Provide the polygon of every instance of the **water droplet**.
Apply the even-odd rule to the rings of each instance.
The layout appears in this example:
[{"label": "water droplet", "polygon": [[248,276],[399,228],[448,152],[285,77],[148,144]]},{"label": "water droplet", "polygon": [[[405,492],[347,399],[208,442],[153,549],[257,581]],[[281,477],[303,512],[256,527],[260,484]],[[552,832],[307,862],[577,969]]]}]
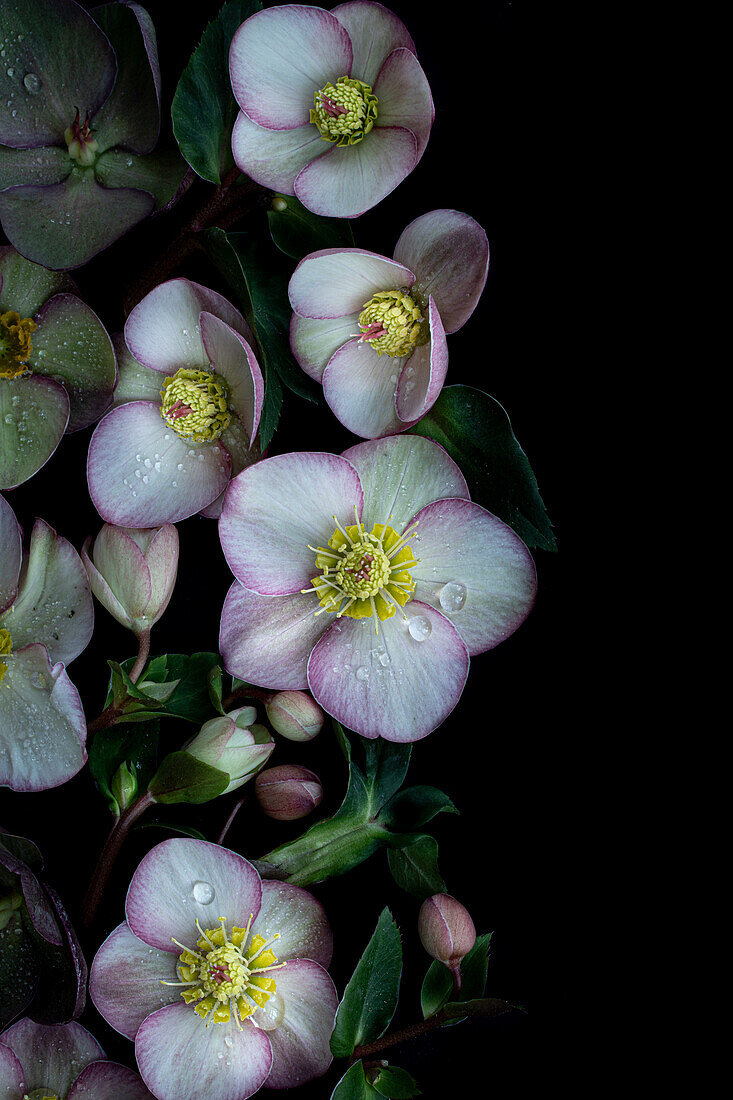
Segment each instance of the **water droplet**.
[{"label": "water droplet", "polygon": [[41,84],[41,80],[35,73],[29,72],[24,76],[23,83],[27,91],[31,94],[36,94],[40,90]]},{"label": "water droplet", "polygon": [[208,882],[199,880],[194,883],[192,889],[192,895],[195,901],[205,905],[209,904],[214,900],[215,894],[214,887]]},{"label": "water droplet", "polygon": [[379,662],[382,667],[387,667],[390,663],[390,658],[387,653],[383,653],[379,658]]},{"label": "water droplet", "polygon": [[410,618],[408,625],[408,629],[411,636],[414,640],[422,642],[428,638],[432,631],[432,626],[428,619],[420,615]]},{"label": "water droplet", "polygon": [[356,672],[356,679],[363,682],[369,680],[369,670],[364,666],[360,666]]},{"label": "water droplet", "polygon": [[444,611],[450,613],[454,613],[460,610],[464,606],[466,598],[466,587],[457,582],[447,582],[441,589],[439,595],[439,602]]},{"label": "water droplet", "polygon": [[263,1030],[268,1031],[273,1030],[280,1026],[285,1016],[285,1003],[280,994],[276,991],[266,1002],[264,1006],[260,1008],[256,1015],[257,1025]]}]

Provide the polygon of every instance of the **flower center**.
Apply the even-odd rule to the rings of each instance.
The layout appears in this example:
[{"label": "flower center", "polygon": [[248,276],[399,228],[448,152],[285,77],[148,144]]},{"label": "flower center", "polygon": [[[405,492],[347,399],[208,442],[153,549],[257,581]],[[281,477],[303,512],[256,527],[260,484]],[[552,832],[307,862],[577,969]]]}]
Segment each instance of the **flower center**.
[{"label": "flower center", "polygon": [[80,113],[77,107],[74,122],[64,130],[64,139],[67,144],[69,155],[76,163],[83,167],[90,167],[97,161],[98,143],[92,136],[89,114],[86,115],[84,123],[80,125]]},{"label": "flower center", "polygon": [[370,86],[361,81],[345,76],[340,76],[335,85],[329,82],[321,89],[315,93],[315,108],[310,110],[310,122],[315,124],[322,138],[341,146],[358,144],[372,128],[378,116],[378,100]]},{"label": "flower center", "polygon": [[9,379],[14,379],[30,372],[30,368],[26,365],[32,351],[31,335],[39,326],[30,318],[22,319],[17,311],[8,311],[0,315],[0,378]]},{"label": "flower center", "polygon": [[31,1093],[24,1093],[22,1100],[59,1100],[58,1094],[49,1092],[47,1088],[34,1089]]},{"label": "flower center", "polygon": [[424,319],[420,308],[406,290],[391,290],[378,292],[367,302],[359,315],[358,321],[361,332],[360,342],[368,341],[379,356],[385,353],[392,357],[403,357],[411,355],[418,342],[423,343],[427,341],[420,339],[422,324]]},{"label": "flower center", "polygon": [[161,415],[164,420],[180,437],[197,443],[210,442],[218,438],[230,422],[228,407],[228,388],[224,380],[214,373],[186,368],[181,368],[172,376],[165,379],[161,394],[162,402]]},{"label": "flower center", "polygon": [[323,573],[311,579],[312,587],[301,592],[316,592],[321,608],[315,613],[335,612],[338,617],[346,616],[356,618],[375,617],[375,630],[379,630],[376,623],[391,617],[409,601],[416,588],[409,571],[417,562],[408,543],[418,523],[408,527],[402,535],[386,524],[375,524],[371,532],[367,532],[354,505],[357,523],[343,528],[333,516],[338,526],[328,541],[328,547],[308,547],[316,553],[315,564]]},{"label": "flower center", "polygon": [[[260,935],[249,936],[253,916],[251,913],[246,928],[233,927],[231,937],[227,935],[226,918],[219,917],[220,928],[203,930],[197,920],[196,925],[201,935],[196,944],[197,950],[190,949],[173,940],[182,950],[177,967],[180,982],[161,981],[164,985],[183,986],[182,997],[206,1023],[224,1023],[233,1018],[241,1031],[241,1021],[250,1017],[276,993],[277,985],[269,973],[284,967],[286,963],[277,964],[277,957],[269,947],[279,936],[278,932],[269,941]],[[281,1022],[282,1015],[277,1018],[270,1013],[251,1023],[268,1031]]]},{"label": "flower center", "polygon": [[[3,628],[0,631],[0,657],[9,655],[12,651],[12,639],[10,633],[7,629]],[[7,672],[8,667],[6,663],[0,660],[0,682],[1,684]]]}]

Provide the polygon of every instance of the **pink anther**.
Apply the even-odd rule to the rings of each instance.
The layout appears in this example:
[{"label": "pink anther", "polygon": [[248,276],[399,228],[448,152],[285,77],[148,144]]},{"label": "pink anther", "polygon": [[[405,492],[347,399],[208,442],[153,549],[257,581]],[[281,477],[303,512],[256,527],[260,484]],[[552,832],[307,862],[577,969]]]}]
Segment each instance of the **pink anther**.
[{"label": "pink anther", "polygon": [[388,334],[382,326],[381,322],[376,321],[371,323],[367,329],[363,331],[362,335],[359,342],[369,341],[380,338]]},{"label": "pink anther", "polygon": [[342,114],[348,113],[348,109],[332,100],[329,96],[322,95],[322,105],[324,110],[329,117],[337,117]]}]

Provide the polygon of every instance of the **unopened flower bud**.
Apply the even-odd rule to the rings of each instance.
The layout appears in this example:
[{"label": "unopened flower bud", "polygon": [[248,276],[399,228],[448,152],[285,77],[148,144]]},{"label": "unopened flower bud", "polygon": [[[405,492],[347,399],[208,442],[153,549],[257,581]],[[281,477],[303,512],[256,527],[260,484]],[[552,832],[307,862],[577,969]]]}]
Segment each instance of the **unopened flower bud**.
[{"label": "unopened flower bud", "polygon": [[323,792],[318,776],[308,769],[294,765],[283,765],[260,772],[255,782],[255,793],[260,806],[267,816],[284,821],[299,819],[311,812],[321,801]]},{"label": "unopened flower bud", "polygon": [[112,779],[110,786],[110,791],[118,806],[119,812],[123,812],[131,805],[137,795],[138,785],[135,772],[128,766],[127,762],[122,762]]},{"label": "unopened flower bud", "polygon": [[191,743],[186,746],[186,751],[204,763],[228,773],[230,777],[230,783],[222,793],[225,794],[240,787],[255,775],[266,762],[274,747],[274,742],[264,726],[255,724],[256,710],[252,707],[242,707],[225,716],[215,718],[205,723]]},{"label": "unopened flower bud", "polygon": [[470,915],[464,906],[451,896],[446,894],[437,894],[424,901],[421,907],[418,920],[418,930],[421,942],[429,955],[452,969],[458,967],[462,958],[473,948],[476,938],[475,926]]},{"label": "unopened flower bud", "polygon": [[324,724],[324,713],[310,695],[301,691],[289,690],[275,694],[266,707],[268,718],[276,732],[287,739],[294,741],[307,741],[316,737]]},{"label": "unopened flower bud", "polygon": [[139,529],[123,528],[105,524],[92,544],[91,537],[86,540],[81,553],[93,593],[114,618],[137,635],[145,634],[161,616],[170,601],[177,574],[179,541],[176,527],[170,523],[158,528]]}]

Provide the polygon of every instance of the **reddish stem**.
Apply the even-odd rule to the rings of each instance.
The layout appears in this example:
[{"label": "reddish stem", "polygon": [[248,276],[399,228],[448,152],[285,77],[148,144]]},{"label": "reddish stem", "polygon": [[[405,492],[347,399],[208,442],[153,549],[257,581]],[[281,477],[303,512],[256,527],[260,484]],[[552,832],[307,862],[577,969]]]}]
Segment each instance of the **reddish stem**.
[{"label": "reddish stem", "polygon": [[94,920],[105,888],[115,861],[130,829],[134,823],[148,807],[154,803],[153,797],[147,791],[126,810],[114,824],[108,836],[91,879],[84,901],[83,925],[87,929]]}]

